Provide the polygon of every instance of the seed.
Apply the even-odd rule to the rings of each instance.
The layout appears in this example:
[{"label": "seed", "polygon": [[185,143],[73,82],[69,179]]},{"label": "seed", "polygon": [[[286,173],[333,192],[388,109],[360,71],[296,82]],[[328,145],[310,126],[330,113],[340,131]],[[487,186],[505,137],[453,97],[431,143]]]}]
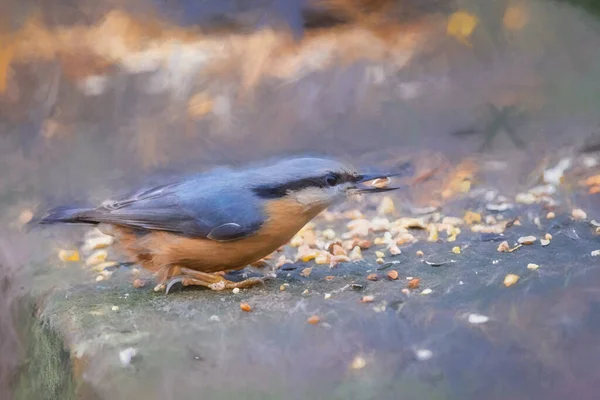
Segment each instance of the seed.
[{"label": "seed", "polygon": [[111,310],[114,311],[118,311],[119,309],[119,307],[117,306],[112,306]]},{"label": "seed", "polygon": [[80,260],[79,252],[76,250],[61,250],[63,249],[59,250],[58,255],[59,259],[64,262],[76,262]]},{"label": "seed", "polygon": [[324,295],[324,299],[328,299],[331,298],[331,294],[329,293],[325,293]]},{"label": "seed", "polygon": [[388,196],[384,196],[377,210],[379,214],[384,215],[389,214],[393,214],[396,212],[395,207],[393,200]]},{"label": "seed", "polygon": [[141,279],[138,278],[133,281],[133,286],[136,288],[141,288],[145,286],[146,282]]},{"label": "seed", "polygon": [[246,312],[250,312],[252,310],[251,306],[247,303],[241,303],[240,306],[241,310],[245,311]]},{"label": "seed", "polygon": [[373,273],[367,276],[367,280],[372,281],[377,281],[378,279],[378,278],[377,274]]},{"label": "seed", "polygon": [[544,239],[540,239],[540,242],[542,246],[548,246],[550,244],[550,240]]},{"label": "seed", "polygon": [[423,257],[424,255],[423,251],[420,250],[416,252],[416,255],[419,257]]},{"label": "seed", "polygon": [[113,236],[104,235],[102,236],[94,237],[87,239],[85,243],[82,247],[82,251],[87,252],[104,248],[108,247],[113,244],[114,240]]},{"label": "seed", "polygon": [[535,270],[539,268],[539,265],[538,264],[530,263],[527,266],[527,268],[531,270]]},{"label": "seed", "polygon": [[333,240],[336,236],[336,232],[332,229],[327,229],[322,232],[322,236],[326,239],[329,240]]},{"label": "seed", "polygon": [[366,365],[366,361],[363,357],[359,355],[354,358],[351,364],[351,367],[354,369],[361,369],[365,367]]},{"label": "seed", "polygon": [[314,325],[319,323],[320,321],[320,317],[316,315],[312,315],[314,316],[309,317],[307,321],[310,324]]},{"label": "seed", "polygon": [[410,293],[409,289],[405,288],[404,287],[401,291],[402,293],[406,295],[410,294]]},{"label": "seed", "polygon": [[587,218],[587,214],[581,209],[573,209],[572,213],[572,217],[576,220],[583,220]]},{"label": "seed", "polygon": [[232,291],[233,294],[238,294],[240,291],[240,289],[238,288],[233,288]]},{"label": "seed", "polygon": [[513,274],[508,274],[504,279],[504,285],[507,287],[509,287],[517,283],[517,281],[521,278],[517,275]]},{"label": "seed", "polygon": [[502,241],[504,242],[500,243],[497,249],[498,252],[508,252],[510,248],[510,247],[507,241]]},{"label": "seed", "polygon": [[298,247],[304,244],[304,240],[300,235],[296,235],[291,239],[290,244],[293,247]]},{"label": "seed", "polygon": [[455,254],[460,254],[461,252],[461,250],[459,246],[456,246],[452,248],[452,252]]},{"label": "seed", "polygon": [[104,280],[105,278],[104,276],[100,275],[99,274],[96,278],[96,282],[99,282]]},{"label": "seed", "polygon": [[312,271],[312,267],[307,267],[309,268],[305,268],[301,271],[300,275],[306,277],[310,276],[310,275]]},{"label": "seed", "polygon": [[376,261],[378,264],[382,264],[386,261],[382,258],[377,258]]},{"label": "seed", "polygon": [[525,236],[519,238],[518,241],[519,244],[530,245],[534,243],[538,239],[534,236]]},{"label": "seed", "polygon": [[489,321],[489,317],[482,315],[473,313],[468,315],[468,322],[472,324],[481,324],[485,323]]},{"label": "seed", "polygon": [[330,257],[329,253],[323,253],[315,257],[315,263],[320,265],[325,264],[329,264],[330,262]]},{"label": "seed", "polygon": [[370,295],[365,295],[367,296],[363,296],[361,300],[362,303],[372,302],[374,300],[374,296]]},{"label": "seed", "polygon": [[397,280],[399,275],[397,271],[395,270],[391,270],[387,272],[387,277],[391,280]]},{"label": "seed", "polygon": [[389,250],[391,255],[397,255],[401,254],[401,250],[399,248],[396,244],[393,244],[389,246]]},{"label": "seed", "polygon": [[331,252],[332,254],[337,256],[342,255],[346,256],[347,254],[346,250],[342,249],[344,248],[337,244],[335,244],[332,246],[332,250]]},{"label": "seed", "polygon": [[362,258],[362,254],[361,249],[359,246],[355,246],[352,250],[350,254],[350,259],[353,260],[361,260]]},{"label": "seed", "polygon": [[548,233],[546,233],[545,238],[547,240],[552,240],[552,235]]},{"label": "seed", "polygon": [[555,214],[555,213],[551,211],[546,214],[546,219],[554,219],[556,215]]},{"label": "seed", "polygon": [[420,283],[420,279],[418,278],[412,278],[408,283],[408,288],[411,289],[415,289],[419,287]]},{"label": "seed", "polygon": [[106,261],[108,254],[106,250],[97,250],[89,256],[86,260],[86,265],[89,266],[94,266]]},{"label": "seed", "polygon": [[384,253],[380,251],[376,251],[375,253],[378,258],[382,258],[386,256],[385,255]]},{"label": "seed", "polygon": [[288,284],[282,284],[279,289],[281,290],[279,291],[285,291],[285,289],[290,285]]},{"label": "seed", "polygon": [[591,252],[591,256],[600,256],[600,248],[599,250],[595,250]]},{"label": "seed", "polygon": [[427,295],[431,293],[432,293],[432,289],[428,288],[424,289],[421,293],[423,295]]}]

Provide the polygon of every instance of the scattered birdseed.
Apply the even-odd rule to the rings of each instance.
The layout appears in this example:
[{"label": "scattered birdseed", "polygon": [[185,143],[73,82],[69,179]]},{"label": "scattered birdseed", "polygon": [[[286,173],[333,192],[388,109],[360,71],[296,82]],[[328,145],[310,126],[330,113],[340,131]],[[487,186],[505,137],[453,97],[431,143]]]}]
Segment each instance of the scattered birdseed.
[{"label": "scattered birdseed", "polygon": [[280,291],[285,291],[288,286],[289,288],[289,284],[287,283],[283,283],[285,284],[280,285]]},{"label": "scattered birdseed", "polygon": [[220,322],[220,317],[217,315],[212,315],[209,319],[209,321],[214,322]]},{"label": "scattered birdseed", "polygon": [[334,244],[331,247],[330,253],[337,256],[339,255],[343,255],[346,256],[347,254],[346,250],[342,249],[344,248],[338,244]]},{"label": "scattered birdseed", "polygon": [[119,309],[119,307],[117,306],[112,306],[111,310],[114,311],[118,311]]},{"label": "scattered birdseed", "polygon": [[325,276],[324,280],[325,279],[327,281],[331,281],[335,279],[335,276]]},{"label": "scattered birdseed", "polygon": [[232,291],[233,294],[238,294],[240,291],[240,289],[238,288],[233,288]]},{"label": "scattered birdseed", "polygon": [[101,272],[109,268],[117,267],[119,264],[118,262],[114,261],[107,261],[96,265],[91,269],[96,272]]},{"label": "scattered birdseed", "polygon": [[310,316],[307,320],[308,323],[314,325],[319,323],[320,321],[320,317],[316,315]]},{"label": "scattered birdseed", "polygon": [[376,263],[381,264],[382,264],[386,261],[382,258],[377,258],[376,261]]},{"label": "scattered birdseed", "polygon": [[415,357],[416,357],[418,361],[426,361],[432,358],[433,357],[433,353],[431,350],[427,349],[417,349],[415,352]]},{"label": "scattered birdseed", "polygon": [[322,232],[322,236],[326,239],[329,240],[333,240],[336,236],[336,232],[332,229],[328,228],[330,229],[326,229]]},{"label": "scattered birdseed", "polygon": [[143,280],[138,278],[133,281],[133,286],[136,288],[141,288],[145,286],[146,282]]},{"label": "scattered birdseed", "polygon": [[93,237],[87,239],[85,243],[82,247],[81,250],[85,252],[89,252],[100,249],[108,247],[112,245],[114,241],[114,237],[106,235],[101,236]]},{"label": "scattered birdseed", "polygon": [[361,260],[362,258],[362,254],[361,249],[359,246],[355,246],[352,250],[349,257],[350,257],[351,260]]},{"label": "scattered birdseed", "polygon": [[550,244],[550,240],[546,239],[540,239],[540,242],[542,246],[548,246]]},{"label": "scattered birdseed", "polygon": [[302,295],[306,295],[309,294],[309,290],[307,289],[305,289],[302,293]]},{"label": "scattered birdseed", "polygon": [[378,279],[378,275],[374,273],[367,275],[367,280],[372,281],[377,281]]},{"label": "scattered birdseed", "polygon": [[23,225],[27,224],[28,223],[33,219],[33,215],[34,215],[32,211],[28,209],[26,209],[22,211],[19,216],[19,222]]},{"label": "scattered birdseed", "polygon": [[481,223],[481,214],[475,212],[469,211],[468,210],[463,218],[466,223],[470,225],[477,223]]},{"label": "scattered birdseed", "polygon": [[393,244],[389,246],[389,250],[391,255],[397,255],[401,254],[401,250],[399,248],[396,244]]},{"label": "scattered birdseed", "polygon": [[353,360],[351,364],[351,367],[354,369],[363,369],[366,365],[366,361],[363,356],[357,355]]},{"label": "scattered birdseed", "polygon": [[399,275],[397,271],[395,270],[391,270],[387,272],[387,277],[391,280],[397,280]]},{"label": "scattered birdseed", "polygon": [[323,253],[315,257],[315,263],[319,265],[328,264],[330,263],[331,259],[329,253]]},{"label": "scattered birdseed", "polygon": [[515,199],[517,203],[528,204],[532,204],[536,202],[536,196],[530,193],[520,193],[516,195]]},{"label": "scattered birdseed", "polygon": [[539,265],[538,264],[530,263],[527,266],[527,268],[531,270],[535,270],[539,268]]},{"label": "scattered birdseed", "polygon": [[394,203],[391,197],[387,196],[384,196],[377,210],[378,214],[384,215],[395,214],[395,211],[396,212]]},{"label": "scattered birdseed", "polygon": [[427,295],[433,292],[433,290],[429,288],[424,289],[421,293],[423,295]]},{"label": "scattered birdseed", "polygon": [[595,250],[591,252],[591,256],[600,256],[600,248],[599,250]]},{"label": "scattered birdseed", "polygon": [[423,251],[420,250],[416,252],[416,256],[419,257],[423,257],[424,255]]},{"label": "scattered birdseed", "polygon": [[452,248],[452,252],[455,254],[461,254],[461,248],[458,246],[456,246]]},{"label": "scattered birdseed", "polygon": [[100,275],[99,274],[96,278],[96,282],[99,282],[104,280],[105,278],[104,276]]},{"label": "scattered birdseed", "polygon": [[241,303],[240,306],[241,310],[248,312],[252,311],[252,310],[251,306],[247,303]]},{"label": "scattered birdseed", "polygon": [[506,241],[504,241],[500,243],[497,249],[498,252],[508,252],[510,249],[509,243]]},{"label": "scattered birdseed", "polygon": [[530,245],[534,243],[538,239],[534,236],[526,236],[522,237],[519,237],[518,239],[518,243],[521,244],[526,245]]},{"label": "scattered birdseed", "polygon": [[584,220],[587,218],[587,214],[581,209],[573,209],[572,212],[572,217],[576,220]]},{"label": "scattered birdseed", "polygon": [[330,298],[331,298],[332,295],[329,293],[325,293],[324,295],[324,299],[326,299],[326,300]]},{"label": "scattered birdseed", "polygon": [[489,317],[480,314],[471,313],[468,317],[468,322],[472,324],[481,324],[485,323],[489,321]]},{"label": "scattered birdseed", "polygon": [[555,213],[551,211],[547,213],[546,218],[547,219],[554,219],[556,215],[555,214]]},{"label": "scattered birdseed", "polygon": [[513,274],[510,274],[506,275],[503,282],[506,287],[509,287],[517,283],[517,281],[521,278],[517,275]]},{"label": "scattered birdseed", "polygon": [[93,266],[97,265],[106,261],[108,254],[106,250],[100,249],[91,254],[86,260],[86,265],[90,267]]},{"label": "scattered birdseed", "polygon": [[292,238],[290,242],[290,246],[295,247],[299,247],[304,244],[304,240],[301,236],[297,234]]},{"label": "scattered birdseed", "polygon": [[408,283],[408,288],[411,289],[415,289],[419,287],[420,283],[420,279],[418,278],[412,278],[414,279],[410,279]]},{"label": "scattered birdseed", "polygon": [[130,347],[119,352],[119,359],[122,364],[122,365],[126,366],[130,364],[133,359],[137,354],[137,350],[131,347]]},{"label": "scattered birdseed", "polygon": [[380,251],[376,251],[375,253],[378,258],[382,258],[386,256],[385,255],[384,253]]},{"label": "scattered birdseed", "polygon": [[361,300],[362,303],[372,302],[374,300],[374,296],[370,295],[365,295],[367,296],[363,296]]},{"label": "scattered birdseed", "polygon": [[307,267],[309,268],[304,268],[300,273],[300,275],[305,277],[309,277],[312,271],[312,267]]},{"label": "scattered birdseed", "polygon": [[76,250],[66,250],[60,249],[58,253],[58,256],[61,261],[66,262],[76,262],[80,260],[79,252]]},{"label": "scattered birdseed", "polygon": [[551,234],[547,233],[545,235],[545,239],[548,240],[552,240],[552,238],[553,238]]},{"label": "scattered birdseed", "polygon": [[405,288],[404,287],[401,291],[402,293],[406,295],[410,294],[410,293],[409,289]]}]

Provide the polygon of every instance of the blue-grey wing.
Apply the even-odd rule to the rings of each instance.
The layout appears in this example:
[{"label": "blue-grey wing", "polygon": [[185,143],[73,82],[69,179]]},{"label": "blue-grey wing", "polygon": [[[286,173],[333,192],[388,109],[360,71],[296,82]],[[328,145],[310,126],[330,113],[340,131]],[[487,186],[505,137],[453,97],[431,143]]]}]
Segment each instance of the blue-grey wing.
[{"label": "blue-grey wing", "polygon": [[212,182],[193,181],[159,186],[154,188],[140,191],[128,198],[108,203],[95,210],[93,217],[100,222],[118,224],[136,229],[168,231],[190,237],[197,237],[220,241],[228,241],[250,236],[260,228],[265,218],[264,211],[259,203],[251,196],[245,196],[242,189]]}]

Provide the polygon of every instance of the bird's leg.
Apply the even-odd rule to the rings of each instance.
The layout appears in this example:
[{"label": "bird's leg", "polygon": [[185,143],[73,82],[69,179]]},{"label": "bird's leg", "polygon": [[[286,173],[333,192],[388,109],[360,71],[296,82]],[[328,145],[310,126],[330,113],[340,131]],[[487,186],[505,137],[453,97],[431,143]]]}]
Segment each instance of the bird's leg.
[{"label": "bird's leg", "polygon": [[[173,284],[180,283],[184,286],[190,286],[194,285],[207,287],[212,290],[219,291],[227,289],[242,288],[248,288],[263,282],[265,278],[258,278],[254,277],[238,282],[229,281],[222,276],[217,274],[201,272],[187,268],[183,268],[177,267],[176,270],[181,274],[170,279],[166,286],[166,291],[167,295]],[[175,274],[171,274],[172,277]]]}]

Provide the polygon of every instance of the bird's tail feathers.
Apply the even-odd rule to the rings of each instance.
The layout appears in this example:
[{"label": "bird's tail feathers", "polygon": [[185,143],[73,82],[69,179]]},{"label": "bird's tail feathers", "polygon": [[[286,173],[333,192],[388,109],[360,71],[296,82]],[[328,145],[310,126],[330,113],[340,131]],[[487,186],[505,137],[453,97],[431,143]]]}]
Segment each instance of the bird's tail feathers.
[{"label": "bird's tail feathers", "polygon": [[76,208],[65,206],[61,207],[58,207],[51,210],[43,217],[32,220],[29,224],[36,224],[34,225],[45,224],[68,223],[78,223],[97,224],[100,222],[95,220],[93,215],[94,209],[90,208]]}]

